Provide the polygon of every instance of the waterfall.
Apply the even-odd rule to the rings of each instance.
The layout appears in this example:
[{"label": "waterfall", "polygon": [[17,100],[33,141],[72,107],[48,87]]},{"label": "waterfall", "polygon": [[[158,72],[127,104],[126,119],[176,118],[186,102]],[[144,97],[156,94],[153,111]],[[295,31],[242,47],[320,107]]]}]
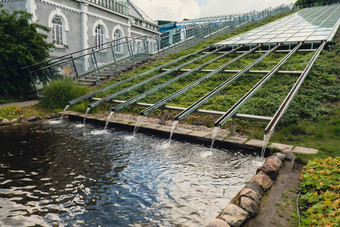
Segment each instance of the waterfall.
[{"label": "waterfall", "polygon": [[214,127],[212,131],[212,141],[210,149],[210,152],[212,152],[213,146],[217,135],[220,129],[220,127],[218,126],[216,127]]},{"label": "waterfall", "polygon": [[71,105],[67,105],[64,109],[62,114],[60,118],[60,124],[62,121],[66,111],[70,106]]},{"label": "waterfall", "polygon": [[115,112],[113,111],[111,111],[106,121],[105,125],[104,130],[106,130],[109,122],[112,116]]},{"label": "waterfall", "polygon": [[86,111],[84,116],[83,125],[85,125],[85,123],[87,115],[89,112],[91,108],[89,106]]},{"label": "waterfall", "polygon": [[171,142],[174,131],[179,123],[179,121],[177,120],[175,121],[174,121],[171,129],[169,141],[169,144],[171,144]]}]

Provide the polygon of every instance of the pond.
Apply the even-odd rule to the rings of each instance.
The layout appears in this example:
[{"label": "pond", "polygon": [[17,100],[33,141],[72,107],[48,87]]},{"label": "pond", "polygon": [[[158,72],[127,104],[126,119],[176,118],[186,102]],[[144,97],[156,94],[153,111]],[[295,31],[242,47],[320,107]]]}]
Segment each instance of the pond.
[{"label": "pond", "polygon": [[105,131],[91,125],[81,125],[66,121],[59,123],[51,121],[37,124],[30,124],[0,128],[0,225],[19,226],[41,225],[46,226],[168,226],[180,225],[191,226],[204,226],[219,213],[255,173],[256,168],[261,163],[259,157],[224,150],[214,149],[210,153],[209,148],[194,144],[174,141],[169,147],[168,140],[143,134],[137,134],[135,138],[130,137],[132,133],[112,129]]}]

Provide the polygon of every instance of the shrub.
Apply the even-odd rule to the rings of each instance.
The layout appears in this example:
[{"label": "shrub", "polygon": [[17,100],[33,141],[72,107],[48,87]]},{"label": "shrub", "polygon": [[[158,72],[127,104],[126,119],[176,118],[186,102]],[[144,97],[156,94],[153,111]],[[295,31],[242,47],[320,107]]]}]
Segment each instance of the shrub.
[{"label": "shrub", "polygon": [[59,79],[61,80],[56,80],[51,82],[43,91],[43,97],[40,104],[44,107],[50,109],[60,109],[65,107],[68,101],[83,95],[87,93],[88,92],[88,88],[79,85],[75,82],[70,79]]}]

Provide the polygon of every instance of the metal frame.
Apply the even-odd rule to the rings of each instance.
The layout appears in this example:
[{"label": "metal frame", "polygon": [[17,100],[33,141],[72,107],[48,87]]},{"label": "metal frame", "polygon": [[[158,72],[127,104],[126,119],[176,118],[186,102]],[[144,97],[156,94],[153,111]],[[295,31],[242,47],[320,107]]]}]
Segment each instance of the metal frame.
[{"label": "metal frame", "polygon": [[84,100],[92,97],[97,94],[113,88],[118,86],[124,83],[128,82],[146,75],[159,70],[163,67],[169,66],[176,63],[181,61],[182,60],[189,58],[197,54],[199,54],[204,51],[202,50],[206,50],[209,48],[205,48],[205,49],[186,55],[177,59],[164,64],[160,66],[154,68],[142,73],[131,77],[116,83],[110,85],[106,87],[95,91],[85,95],[72,100],[68,102],[68,105],[73,105]]},{"label": "metal frame", "polygon": [[[176,92],[158,102],[151,107],[145,110],[140,113],[142,115],[147,115],[151,112],[158,108],[159,108],[164,105],[168,102],[181,95],[204,81],[221,72],[227,67],[245,56],[255,51],[255,50],[260,47],[258,46],[239,56],[235,58],[221,66],[217,69],[199,79],[190,84]],[[233,49],[235,50],[239,49],[238,47],[237,49]]]},{"label": "metal frame", "polygon": [[[179,69],[190,64],[207,56],[209,55],[204,55],[200,57],[199,57],[177,66],[170,70],[159,74],[149,78],[139,83],[133,85],[120,91],[114,93],[106,97],[99,101],[92,103],[91,103],[87,106],[90,108],[92,108],[110,100],[118,96],[126,93],[132,90],[148,83],[162,77],[174,72],[175,72]],[[221,50],[221,49],[225,49],[225,47],[221,47],[215,50],[216,51]],[[200,51],[197,52],[200,53],[204,51],[202,50]],[[214,51],[213,51],[211,54],[214,52]],[[193,56],[193,55],[194,54],[190,55]]]},{"label": "metal frame", "polygon": [[222,126],[232,117],[233,117],[240,108],[266,83],[279,69],[297,50],[301,47],[302,43],[300,43],[283,58],[270,72],[266,75],[254,86],[240,99],[221,117],[215,122],[215,126],[221,127]]},{"label": "metal frame", "polygon": [[318,57],[321,53],[326,44],[325,40],[319,47],[318,49],[313,56],[296,82],[277,111],[276,112],[272,119],[265,129],[264,133],[269,136],[273,133],[279,122],[288,108],[293,99],[297,93],[302,84],[309,73],[315,62]]},{"label": "metal frame", "polygon": [[[191,113],[197,109],[212,97],[218,93],[222,90],[232,82],[248,71],[254,66],[261,61],[271,53],[275,51],[280,45],[281,44],[278,44],[269,51],[264,54],[247,66],[240,72],[229,78],[223,83],[214,89],[206,95],[196,102],[189,107],[184,111],[179,114],[175,117],[175,120],[180,120],[187,116]],[[259,45],[252,49],[257,50],[261,45]]]}]

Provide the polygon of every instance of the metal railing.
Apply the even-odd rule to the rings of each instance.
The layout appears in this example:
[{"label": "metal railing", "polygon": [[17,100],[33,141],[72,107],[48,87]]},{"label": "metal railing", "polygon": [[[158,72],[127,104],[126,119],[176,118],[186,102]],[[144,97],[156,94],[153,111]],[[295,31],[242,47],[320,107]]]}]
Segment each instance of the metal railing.
[{"label": "metal railing", "polygon": [[105,43],[82,50],[68,54],[42,62],[23,68],[28,73],[35,88],[38,94],[50,81],[60,78],[65,78],[78,79],[90,74],[95,75],[97,81],[99,82],[99,74],[102,69],[108,66],[113,66],[115,74],[119,73],[119,67],[118,62],[127,61],[133,66],[140,61],[149,59],[151,55],[157,53],[158,49],[158,42],[157,37],[152,37],[144,36],[137,38],[125,37],[120,39]]}]

